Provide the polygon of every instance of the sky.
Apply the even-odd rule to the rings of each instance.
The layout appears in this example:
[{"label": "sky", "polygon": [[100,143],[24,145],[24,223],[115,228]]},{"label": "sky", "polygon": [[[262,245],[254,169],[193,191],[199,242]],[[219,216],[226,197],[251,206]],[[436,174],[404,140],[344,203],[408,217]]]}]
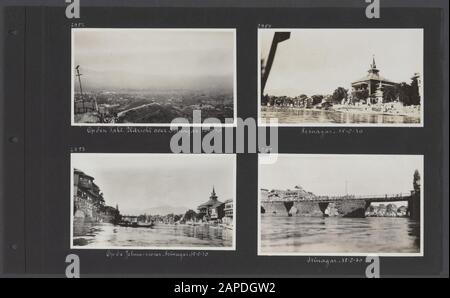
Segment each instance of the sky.
[{"label": "sky", "polygon": [[297,185],[303,187],[306,191],[310,191],[317,195],[346,195],[346,182],[349,195],[376,195],[408,193],[413,189],[413,173],[417,168],[423,178],[423,158],[419,155],[320,155],[280,154],[276,163],[270,165],[260,164],[260,187],[267,189],[293,189]]},{"label": "sky", "polygon": [[208,200],[213,186],[220,201],[234,198],[234,188],[235,178],[234,174],[235,162],[235,155],[231,154],[109,154],[93,154],[81,153],[71,155],[72,167],[78,169],[95,178],[94,182],[98,185],[103,193],[107,205],[115,207],[117,203],[122,214],[140,214],[139,211],[162,206],[183,207],[196,210],[197,206]]},{"label": "sky", "polygon": [[[297,96],[301,94],[306,94],[310,96],[316,94],[330,94],[338,87],[349,89],[352,82],[365,76],[374,56],[381,76],[395,82],[405,82],[410,83],[412,75],[417,72],[423,75],[423,29],[298,29],[291,31],[291,38],[279,44],[277,50],[270,74],[266,86],[265,93],[272,95],[278,95]],[[261,52],[261,58],[267,58],[274,31],[270,29],[261,29],[259,33]]]},{"label": "sky", "polygon": [[[142,29],[73,29],[73,67],[79,65],[86,92],[90,89],[106,89],[110,90],[131,89],[143,90],[156,89],[195,89],[219,86],[225,88],[233,87],[234,63],[234,50],[235,42],[234,31],[192,30]],[[79,88],[77,82],[75,88]]]}]

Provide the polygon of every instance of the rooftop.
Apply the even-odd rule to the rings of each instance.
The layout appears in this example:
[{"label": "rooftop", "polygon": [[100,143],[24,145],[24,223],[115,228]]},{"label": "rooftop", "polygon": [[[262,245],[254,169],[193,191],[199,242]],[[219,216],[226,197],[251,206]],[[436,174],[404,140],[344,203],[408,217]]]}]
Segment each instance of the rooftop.
[{"label": "rooftop", "polygon": [[223,204],[224,203],[218,200],[217,201],[217,196],[214,188],[214,186],[210,196],[210,199],[206,202],[198,206],[198,208],[209,207],[210,207],[214,208],[219,206]]},{"label": "rooftop", "polygon": [[370,68],[367,75],[351,83],[353,85],[361,83],[365,83],[365,82],[373,80],[374,81],[379,81],[392,84],[396,84],[396,83],[379,75],[379,69],[376,68],[375,58],[373,56],[373,60],[371,64],[370,63]]}]

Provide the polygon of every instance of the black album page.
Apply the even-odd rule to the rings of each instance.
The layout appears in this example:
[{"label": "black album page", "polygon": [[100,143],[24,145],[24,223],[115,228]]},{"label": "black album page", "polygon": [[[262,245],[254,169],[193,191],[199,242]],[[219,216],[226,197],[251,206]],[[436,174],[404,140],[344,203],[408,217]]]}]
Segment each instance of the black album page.
[{"label": "black album page", "polygon": [[[18,0],[1,6],[1,124],[0,273],[6,277],[83,277],[266,278],[270,283],[247,283],[198,287],[211,292],[281,292],[275,279],[289,277],[448,277],[448,171],[448,2],[415,1],[412,7],[409,1],[212,1],[90,1],[82,0],[27,4]],[[196,292],[189,284],[174,284],[167,291],[178,293]]]}]

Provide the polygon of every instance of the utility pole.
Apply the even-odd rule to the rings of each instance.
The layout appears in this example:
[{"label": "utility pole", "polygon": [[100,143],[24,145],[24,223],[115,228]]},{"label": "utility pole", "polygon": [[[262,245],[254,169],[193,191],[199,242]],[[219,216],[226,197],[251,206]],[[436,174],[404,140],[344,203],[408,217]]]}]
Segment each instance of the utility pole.
[{"label": "utility pole", "polygon": [[77,74],[75,75],[79,78],[78,79],[80,90],[81,98],[83,110],[83,112],[87,112],[85,111],[85,107],[83,93],[81,79],[82,74],[80,74],[79,67],[80,69],[80,65],[77,65],[75,69],[76,69]]},{"label": "utility pole", "polygon": [[78,78],[80,90],[81,96],[83,96],[83,93],[81,80],[82,73],[81,75],[79,69],[80,65],[77,65],[75,69],[76,69],[77,74],[76,75]]}]

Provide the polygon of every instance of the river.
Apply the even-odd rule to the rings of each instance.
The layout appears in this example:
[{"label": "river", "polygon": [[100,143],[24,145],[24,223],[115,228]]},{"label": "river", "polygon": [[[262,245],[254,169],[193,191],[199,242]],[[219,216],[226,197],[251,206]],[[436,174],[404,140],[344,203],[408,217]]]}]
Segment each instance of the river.
[{"label": "river", "polygon": [[281,124],[321,124],[325,123],[332,124],[416,124],[420,123],[420,117],[397,115],[389,115],[385,114],[364,112],[365,113],[349,112],[344,112],[329,110],[305,109],[271,109],[263,108],[261,112],[261,116],[267,123],[270,118],[278,118],[278,123]]},{"label": "river", "polygon": [[261,245],[260,250],[262,254],[279,253],[357,253],[363,254],[368,253],[420,253],[420,230],[419,223],[408,218],[373,217],[363,218],[321,217],[296,217],[261,215]]},{"label": "river", "polygon": [[149,247],[153,248],[162,247],[166,248],[201,247],[231,247],[233,234],[232,230],[219,227],[205,225],[199,226],[179,225],[157,224],[152,228],[136,228],[115,226],[111,224],[105,223],[88,224],[74,222],[74,247],[80,246],[94,248],[111,248],[111,249],[124,247],[143,248]]}]

